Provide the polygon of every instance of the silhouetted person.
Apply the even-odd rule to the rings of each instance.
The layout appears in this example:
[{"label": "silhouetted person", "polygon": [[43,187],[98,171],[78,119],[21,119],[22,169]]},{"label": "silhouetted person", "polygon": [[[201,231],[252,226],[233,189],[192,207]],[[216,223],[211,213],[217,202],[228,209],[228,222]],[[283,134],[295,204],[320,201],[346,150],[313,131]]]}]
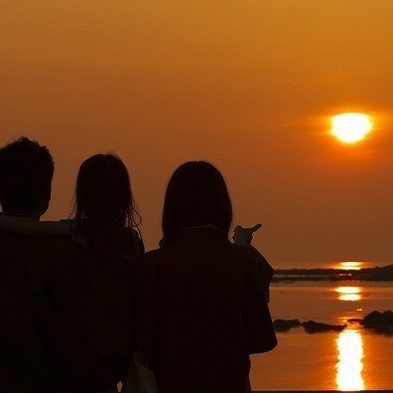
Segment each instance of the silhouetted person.
[{"label": "silhouetted person", "polygon": [[69,237],[76,243],[94,253],[96,257],[106,264],[113,262],[120,262],[120,265],[115,263],[113,267],[116,274],[124,276],[120,279],[131,279],[129,272],[139,267],[139,257],[145,252],[139,229],[140,217],[136,210],[127,169],[121,159],[113,153],[95,154],[84,161],[79,170],[76,183],[75,198],[75,204],[71,219],[63,219],[59,221],[41,221],[25,216],[0,214],[0,228],[23,235],[34,237],[62,236]]},{"label": "silhouetted person", "polygon": [[[160,243],[161,248],[146,253],[142,258],[145,273],[142,282],[139,320],[140,346],[145,358],[155,374],[160,393],[215,393],[219,392],[244,393],[250,391],[249,373],[250,369],[250,354],[269,351],[275,347],[277,342],[267,302],[270,281],[274,271],[262,255],[252,246],[234,244],[227,239],[232,220],[232,206],[225,182],[219,171],[211,164],[201,161],[182,164],[173,174],[167,186],[162,217],[163,238]],[[257,228],[256,226],[249,231],[248,240]]]},{"label": "silhouetted person", "polygon": [[[113,265],[106,264],[107,258],[94,258],[92,253],[72,242],[70,237],[53,236],[41,238],[32,238],[0,230],[0,286],[1,290],[0,305],[0,392],[92,392],[111,387],[126,375],[130,361],[135,351],[133,300],[132,288],[127,280],[119,279],[113,272],[113,266],[117,266],[116,255],[106,248],[100,253],[112,255]],[[21,138],[0,149],[0,204],[5,215],[22,216],[38,220],[49,206],[54,165],[49,151],[43,146],[26,138]],[[96,242],[93,234],[89,241]]]}]

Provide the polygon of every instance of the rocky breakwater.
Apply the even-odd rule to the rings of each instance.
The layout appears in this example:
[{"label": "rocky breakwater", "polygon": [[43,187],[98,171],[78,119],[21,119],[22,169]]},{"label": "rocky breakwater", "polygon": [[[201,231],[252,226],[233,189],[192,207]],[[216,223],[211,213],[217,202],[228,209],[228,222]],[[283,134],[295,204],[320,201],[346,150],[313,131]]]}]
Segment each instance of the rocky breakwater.
[{"label": "rocky breakwater", "polygon": [[285,332],[290,330],[290,329],[302,326],[307,333],[311,333],[333,331],[340,331],[344,329],[347,325],[333,325],[320,322],[316,322],[311,320],[305,322],[301,322],[297,319],[291,320],[276,319],[278,320],[273,321],[274,329],[275,327],[276,332]]},{"label": "rocky breakwater", "polygon": [[[312,320],[302,322],[297,319],[286,320],[282,319],[277,319],[272,322],[277,333],[278,332],[286,332],[293,328],[303,327],[306,333],[314,333],[334,331],[343,331],[347,326],[347,324],[339,325],[329,324],[321,322],[317,322]],[[393,334],[393,311],[386,311],[382,312],[374,311],[365,316],[363,319],[353,319],[348,321],[348,323],[358,323],[366,329],[374,330],[375,332],[387,334]]]}]

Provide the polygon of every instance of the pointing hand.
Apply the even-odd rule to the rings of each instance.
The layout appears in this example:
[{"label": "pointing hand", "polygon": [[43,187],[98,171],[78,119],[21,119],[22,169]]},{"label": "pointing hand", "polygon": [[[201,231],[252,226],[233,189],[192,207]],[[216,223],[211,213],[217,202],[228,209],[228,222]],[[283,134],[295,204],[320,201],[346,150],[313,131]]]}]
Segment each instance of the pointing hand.
[{"label": "pointing hand", "polygon": [[258,224],[250,228],[242,228],[244,227],[238,225],[234,228],[234,232],[233,239],[236,244],[243,245],[250,245],[253,238],[253,233],[257,231],[262,225],[263,224]]}]

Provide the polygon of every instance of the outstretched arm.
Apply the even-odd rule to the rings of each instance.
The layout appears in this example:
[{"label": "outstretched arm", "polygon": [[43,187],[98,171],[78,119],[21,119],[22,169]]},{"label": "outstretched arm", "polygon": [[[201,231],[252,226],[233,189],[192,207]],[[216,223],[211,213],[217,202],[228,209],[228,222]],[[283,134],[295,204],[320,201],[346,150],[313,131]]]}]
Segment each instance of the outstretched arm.
[{"label": "outstretched arm", "polygon": [[241,226],[236,226],[234,230],[234,232],[233,239],[236,244],[243,245],[250,245],[253,238],[253,233],[257,231],[260,227],[261,228],[262,224],[258,224],[250,228],[244,228]]},{"label": "outstretched arm", "polygon": [[32,237],[62,236],[70,236],[69,228],[68,228],[67,224],[61,221],[38,221],[34,219],[26,217],[22,217],[10,216],[4,214],[0,214],[0,228],[19,234]]}]

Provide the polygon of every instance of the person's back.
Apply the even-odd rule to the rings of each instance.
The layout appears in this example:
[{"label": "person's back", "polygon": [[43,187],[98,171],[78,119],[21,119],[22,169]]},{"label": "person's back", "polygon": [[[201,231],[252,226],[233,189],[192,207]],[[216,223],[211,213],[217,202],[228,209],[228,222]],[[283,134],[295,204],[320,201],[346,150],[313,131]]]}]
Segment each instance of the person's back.
[{"label": "person's back", "polygon": [[274,270],[257,250],[252,247],[233,244],[227,238],[232,219],[232,206],[225,182],[219,171],[209,163],[197,161],[186,163],[177,168],[169,181],[165,196],[162,220],[163,237],[160,243],[161,249],[148,252],[140,259],[144,270],[141,282],[139,312],[138,316],[139,342],[143,354],[156,376],[159,392],[164,393],[191,393],[208,392],[246,393],[250,391],[249,373],[250,369],[249,354],[269,351],[276,346],[277,341],[268,306],[268,289]]},{"label": "person's back", "polygon": [[[64,238],[32,239],[1,230],[0,235],[0,278],[1,296],[0,303],[2,319],[0,326],[1,358],[0,363],[0,391],[9,391],[10,383],[13,391],[28,392],[87,392],[96,387],[111,386],[126,374],[129,359],[120,354],[128,351],[132,354],[134,350],[132,329],[135,324],[131,302],[130,287],[119,282],[109,280],[103,285],[103,272],[96,262],[86,251]],[[125,310],[125,302],[118,304],[119,300],[130,299]]]},{"label": "person's back", "polygon": [[[170,245],[165,248],[147,253],[141,258],[148,272],[144,285],[144,297],[142,301],[142,332],[148,343],[153,343],[155,338],[159,337],[150,360],[156,375],[160,392],[247,392],[249,388],[250,353],[269,351],[276,343],[264,291],[268,286],[273,271],[263,258],[255,249],[231,244],[224,233],[218,229],[201,229],[184,230]],[[260,274],[262,269],[267,269],[265,276]],[[267,277],[267,283],[262,282],[263,277]]]},{"label": "person's back", "polygon": [[[32,392],[88,392],[113,386],[126,374],[129,362],[135,351],[133,331],[135,325],[133,309],[133,297],[129,282],[118,279],[109,267],[101,263],[86,250],[72,243],[71,239],[55,237],[35,239],[0,230],[0,286],[1,290],[0,311],[2,317],[0,323],[0,391]],[[0,204],[5,215],[22,216],[38,221],[48,208],[51,194],[51,184],[54,167],[53,160],[47,148],[23,137],[0,149]]]}]

